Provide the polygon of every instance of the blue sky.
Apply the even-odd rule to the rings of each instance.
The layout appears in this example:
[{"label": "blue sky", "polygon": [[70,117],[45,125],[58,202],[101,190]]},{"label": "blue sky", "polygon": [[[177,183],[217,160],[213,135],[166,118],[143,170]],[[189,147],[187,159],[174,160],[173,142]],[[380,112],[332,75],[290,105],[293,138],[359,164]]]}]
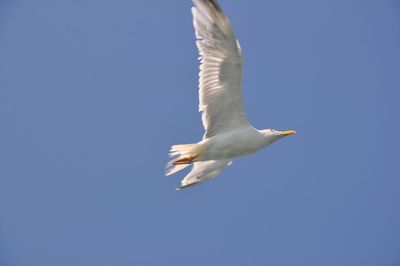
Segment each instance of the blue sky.
[{"label": "blue sky", "polygon": [[399,154],[400,22],[400,4],[394,0],[316,0],[220,1],[240,40],[245,56],[244,100],[249,119],[257,128],[296,129],[298,134],[281,140],[262,152],[237,160],[217,178],[203,185],[179,192],[173,190],[183,175],[162,176],[170,144],[197,142],[203,134],[197,99],[198,62],[191,19],[189,0],[161,1],[107,1],[1,0],[0,8],[0,264],[9,266],[152,265],[185,265],[364,266],[396,266],[400,264],[400,158]]}]

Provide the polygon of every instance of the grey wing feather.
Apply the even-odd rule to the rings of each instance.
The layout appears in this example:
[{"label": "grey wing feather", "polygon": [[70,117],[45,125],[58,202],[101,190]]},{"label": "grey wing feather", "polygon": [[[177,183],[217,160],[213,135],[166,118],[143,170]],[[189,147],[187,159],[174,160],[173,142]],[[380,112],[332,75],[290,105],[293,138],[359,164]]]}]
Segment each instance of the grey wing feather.
[{"label": "grey wing feather", "polygon": [[211,137],[220,133],[229,131],[249,124],[243,107],[242,92],[242,80],[243,60],[240,46],[236,38],[229,21],[215,0],[193,0],[195,6],[192,9],[194,27],[196,31],[197,45],[201,59],[199,78],[199,109],[202,113],[202,119],[205,130],[204,138]]},{"label": "grey wing feather", "polygon": [[231,164],[232,160],[212,160],[208,161],[195,162],[191,170],[185,177],[181,182],[181,185],[177,189],[177,190],[193,186],[207,181],[216,176],[227,166]]}]

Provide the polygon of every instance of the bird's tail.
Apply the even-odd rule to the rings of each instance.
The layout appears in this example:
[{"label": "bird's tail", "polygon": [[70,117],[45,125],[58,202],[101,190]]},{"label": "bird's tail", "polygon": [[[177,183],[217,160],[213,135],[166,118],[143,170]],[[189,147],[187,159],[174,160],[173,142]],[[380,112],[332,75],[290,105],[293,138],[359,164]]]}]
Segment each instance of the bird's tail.
[{"label": "bird's tail", "polygon": [[171,175],[185,168],[198,160],[201,154],[202,150],[202,144],[182,144],[180,145],[175,145],[171,146],[169,154],[170,157],[175,157],[167,164],[166,171],[165,175]]}]

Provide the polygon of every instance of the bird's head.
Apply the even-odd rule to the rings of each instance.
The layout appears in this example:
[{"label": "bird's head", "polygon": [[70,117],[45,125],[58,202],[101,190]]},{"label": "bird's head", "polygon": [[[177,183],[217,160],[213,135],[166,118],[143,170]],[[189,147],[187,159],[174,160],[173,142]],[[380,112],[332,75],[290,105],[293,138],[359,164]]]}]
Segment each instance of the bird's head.
[{"label": "bird's head", "polygon": [[296,131],[292,130],[279,131],[274,129],[263,129],[265,130],[261,130],[261,131],[270,144],[271,143],[283,137],[290,135],[296,134]]}]

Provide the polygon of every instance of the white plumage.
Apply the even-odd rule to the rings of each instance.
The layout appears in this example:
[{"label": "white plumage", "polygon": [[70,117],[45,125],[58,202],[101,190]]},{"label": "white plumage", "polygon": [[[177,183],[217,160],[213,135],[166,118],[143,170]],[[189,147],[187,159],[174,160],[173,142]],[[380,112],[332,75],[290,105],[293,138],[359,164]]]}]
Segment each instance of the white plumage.
[{"label": "white plumage", "polygon": [[242,51],[233,31],[230,23],[215,0],[193,0],[195,6],[192,8],[193,20],[197,40],[196,42],[200,56],[199,93],[199,109],[202,113],[202,120],[205,131],[202,141],[195,144],[173,145],[170,151],[170,156],[175,157],[167,166],[166,175],[172,175],[193,163],[192,170],[182,181],[178,189],[183,188],[204,182],[216,176],[237,157],[253,153],[265,147],[283,136],[294,134],[294,130],[278,131],[270,129],[264,130],[257,130],[248,123],[243,107],[242,92],[242,84],[243,62]]}]

